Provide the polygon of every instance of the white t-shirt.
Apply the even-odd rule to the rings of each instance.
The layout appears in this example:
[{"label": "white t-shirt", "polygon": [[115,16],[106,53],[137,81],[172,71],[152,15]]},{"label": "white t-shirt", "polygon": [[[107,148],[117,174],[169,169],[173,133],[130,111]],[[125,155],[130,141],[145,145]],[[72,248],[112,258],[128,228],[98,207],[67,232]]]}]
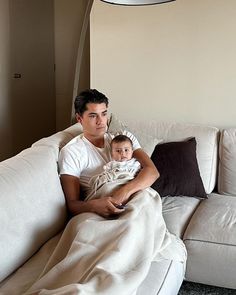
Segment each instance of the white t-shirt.
[{"label": "white t-shirt", "polygon": [[[104,148],[100,148],[96,147],[81,134],[73,139],[64,147],[62,149],[59,156],[59,167],[60,175],[65,174],[74,176],[80,178],[80,183],[86,193],[89,187],[89,180],[94,176],[99,174],[103,172],[103,168],[105,164],[111,161],[111,148],[110,144],[112,139],[114,136],[109,133],[105,133],[104,138]],[[140,144],[134,135],[128,131],[124,131],[123,134],[127,136],[132,140],[133,146],[133,150],[140,148]]]}]

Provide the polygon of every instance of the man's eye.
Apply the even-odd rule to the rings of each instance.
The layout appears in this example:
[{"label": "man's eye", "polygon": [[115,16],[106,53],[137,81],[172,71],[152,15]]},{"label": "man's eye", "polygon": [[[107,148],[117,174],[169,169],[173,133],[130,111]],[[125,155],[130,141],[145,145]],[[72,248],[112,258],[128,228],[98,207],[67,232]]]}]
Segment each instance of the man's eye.
[{"label": "man's eye", "polygon": [[95,116],[97,115],[91,115],[88,117],[93,118],[97,117]]}]

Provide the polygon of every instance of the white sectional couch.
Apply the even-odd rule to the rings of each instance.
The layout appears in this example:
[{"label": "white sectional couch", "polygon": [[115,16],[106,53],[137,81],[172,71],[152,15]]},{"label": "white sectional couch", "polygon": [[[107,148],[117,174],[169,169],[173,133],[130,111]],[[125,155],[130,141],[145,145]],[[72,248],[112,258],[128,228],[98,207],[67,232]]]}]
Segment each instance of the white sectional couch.
[{"label": "white sectional couch", "polygon": [[[149,150],[153,150],[155,143],[154,137],[163,143],[173,141],[181,141],[194,136],[197,142],[196,155],[203,184],[208,197],[207,199],[185,196],[164,196],[163,201],[163,215],[169,231],[182,238],[187,248],[188,256],[185,274],[183,264],[165,260],[159,263],[153,263],[147,277],[139,288],[137,295],[155,294],[164,295],[176,295],[184,278],[190,281],[236,289],[235,273],[236,269],[236,129],[229,129],[221,131],[214,127],[198,125],[171,123],[166,123],[151,121],[142,122],[138,121],[127,121],[128,127]],[[0,275],[0,295],[6,295],[23,294],[33,281],[40,273],[57,244],[67,220],[65,200],[59,180],[57,163],[59,150],[63,146],[76,135],[82,132],[80,125],[76,124],[67,129],[49,137],[40,140],[16,156],[0,163]]]}]

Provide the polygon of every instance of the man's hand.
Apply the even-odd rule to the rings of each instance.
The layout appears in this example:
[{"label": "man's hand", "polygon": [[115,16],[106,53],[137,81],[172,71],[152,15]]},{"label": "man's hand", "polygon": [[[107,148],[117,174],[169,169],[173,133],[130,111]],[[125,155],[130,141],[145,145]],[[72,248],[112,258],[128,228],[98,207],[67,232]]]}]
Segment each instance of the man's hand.
[{"label": "man's hand", "polygon": [[112,195],[112,201],[116,203],[114,204],[125,204],[129,201],[130,195],[129,191],[128,191],[126,186],[124,186],[126,185],[122,186],[118,189],[113,192]]},{"label": "man's hand", "polygon": [[125,204],[129,201],[133,194],[152,185],[153,182],[159,177],[159,173],[151,160],[148,156],[142,149],[137,149],[139,150],[134,151],[134,156],[140,163],[142,168],[138,174],[135,178],[124,185],[123,185],[115,191],[112,194],[112,198],[116,203],[121,204]]},{"label": "man's hand", "polygon": [[126,204],[132,196],[135,193],[148,187],[150,187],[159,176],[159,173],[151,159],[148,156],[142,149],[139,149],[134,151],[134,156],[140,163],[142,168],[141,169],[137,176],[118,189],[114,192],[113,192],[112,196],[115,202]]},{"label": "man's hand", "polygon": [[89,202],[91,206],[91,211],[100,215],[104,217],[108,217],[112,215],[117,214],[117,215],[123,212],[125,210],[123,209],[119,209],[115,206],[120,204],[121,203],[117,203],[113,198],[114,197],[102,197],[104,198],[90,200]]},{"label": "man's hand", "polygon": [[61,178],[62,187],[66,197],[67,206],[69,210],[72,215],[76,215],[85,212],[93,212],[98,214],[104,217],[107,217],[111,215],[123,213],[124,209],[119,209],[115,206],[118,205],[122,202],[118,202],[111,197],[104,197],[99,199],[95,199],[86,201],[80,201],[80,185],[79,178],[73,176],[67,175],[62,175]]}]

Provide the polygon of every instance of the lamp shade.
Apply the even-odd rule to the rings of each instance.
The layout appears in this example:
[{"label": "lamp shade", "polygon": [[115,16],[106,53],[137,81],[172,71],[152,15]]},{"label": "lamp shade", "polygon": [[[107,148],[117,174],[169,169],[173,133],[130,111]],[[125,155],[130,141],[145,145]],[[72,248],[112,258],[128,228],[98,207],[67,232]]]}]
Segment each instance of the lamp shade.
[{"label": "lamp shade", "polygon": [[112,4],[123,5],[135,6],[144,5],[149,5],[165,3],[174,1],[176,0],[101,0],[101,1]]}]

